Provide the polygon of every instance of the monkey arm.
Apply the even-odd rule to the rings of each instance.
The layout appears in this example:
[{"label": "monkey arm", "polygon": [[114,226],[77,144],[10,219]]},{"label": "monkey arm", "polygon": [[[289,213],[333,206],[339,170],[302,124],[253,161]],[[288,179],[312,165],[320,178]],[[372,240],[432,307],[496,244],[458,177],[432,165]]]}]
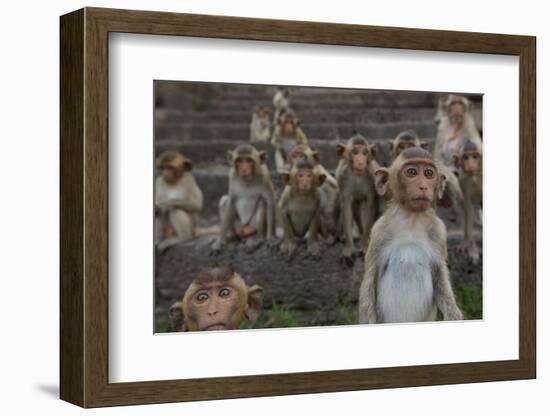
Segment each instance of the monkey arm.
[{"label": "monkey arm", "polygon": [[182,186],[183,190],[185,193],[185,197],[181,198],[170,199],[166,203],[166,207],[171,208],[180,208],[186,211],[191,214],[198,213],[202,210],[203,204],[203,194],[202,192],[196,183],[195,179],[191,175]]},{"label": "monkey arm", "polygon": [[271,191],[271,187],[268,186],[268,188],[263,194],[263,199],[265,200],[267,209],[266,211],[267,219],[267,233],[266,237],[268,240],[272,240],[275,238],[276,218],[276,209],[273,192]]},{"label": "monkey arm", "polygon": [[282,144],[281,145],[280,128],[281,127],[277,126],[274,131],[271,139],[271,143],[276,149],[280,149]]},{"label": "monkey arm", "polygon": [[302,144],[306,145],[308,144],[308,140],[307,137],[303,131],[300,127],[297,127],[296,132],[296,139],[298,144]]},{"label": "monkey arm", "polygon": [[444,320],[459,320],[463,319],[462,313],[457,305],[451,283],[448,268],[445,260],[443,257],[439,262],[435,264],[433,268],[434,284],[434,297],[437,307],[443,313]]},{"label": "monkey arm", "polygon": [[351,196],[343,194],[341,201],[341,210],[343,221],[345,240],[345,246],[343,252],[343,257],[352,257],[354,248],[353,245],[353,208],[352,206],[353,202]]},{"label": "monkey arm", "polygon": [[280,222],[283,228],[284,234],[284,240],[295,242],[295,236],[289,221],[288,218],[288,211],[287,206],[290,198],[291,190],[288,185],[284,190],[278,205],[278,209]]},{"label": "monkey arm", "polygon": [[321,174],[325,175],[325,182],[323,183],[326,183],[331,187],[334,189],[338,189],[338,183],[336,179],[325,169],[325,167],[318,163],[317,167],[318,173]]},{"label": "monkey arm", "polygon": [[378,268],[376,260],[378,256],[378,247],[375,236],[373,233],[373,238],[369,244],[365,258],[365,270],[363,279],[361,284],[359,296],[359,323],[363,324],[373,324],[377,322],[376,309],[376,277],[378,273]]},{"label": "monkey arm", "polygon": [[220,249],[222,244],[224,244],[227,240],[227,236],[233,224],[234,219],[236,215],[235,201],[233,196],[230,194],[228,199],[227,208],[225,215],[222,219],[221,229],[219,239],[215,244],[214,249]]}]

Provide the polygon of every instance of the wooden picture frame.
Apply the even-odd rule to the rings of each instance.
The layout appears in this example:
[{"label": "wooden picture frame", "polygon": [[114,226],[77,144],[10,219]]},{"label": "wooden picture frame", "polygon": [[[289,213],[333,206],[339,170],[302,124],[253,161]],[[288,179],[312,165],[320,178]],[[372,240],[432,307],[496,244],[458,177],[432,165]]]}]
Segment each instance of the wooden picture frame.
[{"label": "wooden picture frame", "polygon": [[[62,399],[83,407],[91,407],[312,393],[536,378],[536,257],[536,186],[535,112],[536,38],[524,36],[413,29],[245,18],[92,8],[86,8],[62,16],[60,20],[61,108],[61,160],[60,335],[60,395]],[[128,383],[109,383],[108,374],[108,116],[108,36],[110,32],[287,42],[510,55],[519,57],[520,178],[519,327],[519,360],[514,360],[347,370]]]}]

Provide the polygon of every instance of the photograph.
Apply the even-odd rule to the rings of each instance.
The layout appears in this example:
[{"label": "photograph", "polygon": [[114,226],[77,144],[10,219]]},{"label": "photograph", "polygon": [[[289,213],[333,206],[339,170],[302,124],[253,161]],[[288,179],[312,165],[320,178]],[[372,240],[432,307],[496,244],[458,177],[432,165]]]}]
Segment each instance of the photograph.
[{"label": "photograph", "polygon": [[482,238],[482,161],[483,95],[478,93],[328,88],[313,86],[243,84],[154,80],[154,179],[154,217],[151,222],[154,234],[155,333],[224,330],[245,330],[371,324],[392,324],[483,319]]}]

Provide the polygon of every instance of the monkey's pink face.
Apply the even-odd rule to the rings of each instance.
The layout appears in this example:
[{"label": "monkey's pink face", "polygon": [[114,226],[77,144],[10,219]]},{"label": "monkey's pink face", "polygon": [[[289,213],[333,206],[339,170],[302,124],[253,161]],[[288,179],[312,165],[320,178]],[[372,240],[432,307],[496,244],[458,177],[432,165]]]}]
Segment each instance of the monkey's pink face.
[{"label": "monkey's pink face", "polygon": [[363,145],[353,145],[350,152],[350,157],[352,164],[354,172],[358,175],[362,175],[367,168],[369,160],[369,150],[367,146]]},{"label": "monkey's pink face", "polygon": [[299,169],[296,173],[296,185],[299,192],[304,193],[308,193],[313,189],[314,185],[314,175],[311,169]]},{"label": "monkey's pink face", "polygon": [[451,105],[449,109],[449,116],[452,124],[455,125],[462,125],[462,124],[464,120],[465,109],[463,104],[458,102],[452,104]]},{"label": "monkey's pink face", "polygon": [[481,157],[480,153],[476,152],[465,152],[462,157],[462,161],[463,169],[464,173],[469,176],[474,176],[481,172]]},{"label": "monkey's pink face", "polygon": [[247,180],[251,179],[254,174],[254,161],[249,157],[237,157],[235,164],[237,173],[242,179]]},{"label": "monkey's pink face", "polygon": [[288,136],[293,135],[295,134],[296,128],[296,124],[294,119],[292,118],[285,118],[283,122],[282,127],[283,134]]},{"label": "monkey's pink face", "polygon": [[175,182],[177,178],[176,175],[176,171],[175,167],[168,165],[164,165],[160,167],[161,175],[165,182],[169,183],[170,184]]},{"label": "monkey's pink face", "polygon": [[235,315],[239,313],[240,305],[240,291],[235,287],[223,282],[215,281],[213,283],[202,285],[201,289],[194,293],[191,299],[191,305],[192,317],[197,324],[198,330],[202,331],[209,330],[215,330],[234,329]]},{"label": "monkey's pink face", "polygon": [[418,212],[425,211],[431,207],[438,184],[438,173],[434,165],[430,163],[417,162],[419,163],[413,163],[405,164],[400,173],[400,180],[404,190],[404,202],[411,211]]}]

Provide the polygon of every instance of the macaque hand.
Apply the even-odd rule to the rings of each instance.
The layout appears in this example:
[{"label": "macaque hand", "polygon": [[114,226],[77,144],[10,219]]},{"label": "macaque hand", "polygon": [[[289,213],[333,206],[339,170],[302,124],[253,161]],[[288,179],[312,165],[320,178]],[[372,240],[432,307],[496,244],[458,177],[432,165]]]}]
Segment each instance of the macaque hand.
[{"label": "macaque hand", "polygon": [[463,315],[461,311],[456,307],[453,308],[444,315],[444,320],[461,320],[463,319]]},{"label": "macaque hand", "polygon": [[214,254],[218,254],[219,253],[224,249],[226,244],[221,237],[215,240],[215,241],[212,245],[212,251]]},{"label": "macaque hand", "polygon": [[290,240],[286,240],[281,244],[280,251],[284,254],[286,254],[290,259],[294,253],[296,249],[296,243]]},{"label": "macaque hand", "polygon": [[353,255],[355,251],[355,249],[353,245],[346,245],[343,250],[342,253],[340,260],[342,262],[349,266],[353,266]]},{"label": "macaque hand", "polygon": [[313,242],[308,245],[308,251],[311,258],[316,259],[320,258],[321,253],[320,244],[317,242]]}]

